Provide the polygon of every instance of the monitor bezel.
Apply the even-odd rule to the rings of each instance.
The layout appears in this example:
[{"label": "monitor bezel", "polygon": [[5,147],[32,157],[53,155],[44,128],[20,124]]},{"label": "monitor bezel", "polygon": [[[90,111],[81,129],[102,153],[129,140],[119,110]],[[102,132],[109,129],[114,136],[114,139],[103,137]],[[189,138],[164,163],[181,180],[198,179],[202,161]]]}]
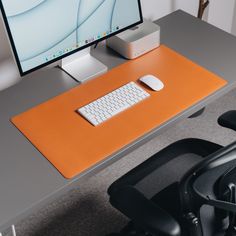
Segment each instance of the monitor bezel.
[{"label": "monitor bezel", "polygon": [[18,55],[14,41],[8,21],[5,10],[3,5],[2,0],[0,0],[0,8],[2,13],[2,17],[4,22],[7,33],[11,46],[14,57],[19,70],[20,74],[22,77],[35,71],[43,68],[58,61],[63,59],[64,58],[74,54],[80,51],[109,38],[124,31],[128,29],[136,26],[142,23],[143,23],[143,17],[141,4],[141,0],[137,0],[138,4],[140,17],[140,21],[137,22],[124,28],[117,31],[92,42],[85,45],[79,48],[67,53],[52,60],[48,62],[42,64],[26,71],[23,71]]}]

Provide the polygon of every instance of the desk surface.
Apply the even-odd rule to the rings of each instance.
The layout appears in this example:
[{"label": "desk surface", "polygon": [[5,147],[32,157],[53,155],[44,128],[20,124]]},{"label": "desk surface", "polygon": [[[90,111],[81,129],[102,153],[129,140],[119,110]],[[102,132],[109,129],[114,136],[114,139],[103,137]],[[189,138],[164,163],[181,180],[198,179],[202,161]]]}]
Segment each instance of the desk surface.
[{"label": "desk surface", "polygon": [[[157,21],[161,28],[161,41],[169,47],[177,51],[195,62],[220,76],[228,81],[228,85],[221,90],[180,114],[161,126],[156,128],[153,132],[143,137],[136,142],[117,153],[109,159],[72,180],[68,180],[62,177],[59,173],[9,121],[11,117],[47,100],[77,85],[68,75],[56,68],[46,71],[37,72],[27,77],[18,84],[0,93],[0,161],[0,187],[1,191],[0,210],[0,230],[1,230],[16,222],[20,219],[74,186],[76,182],[96,173],[107,166],[125,155],[171,126],[181,119],[185,118],[205,106],[213,100],[221,96],[236,86],[236,39],[235,37],[220,30],[181,11],[177,11]],[[94,56],[98,58],[110,68],[117,66],[125,61],[116,54],[102,45],[93,52]]]}]

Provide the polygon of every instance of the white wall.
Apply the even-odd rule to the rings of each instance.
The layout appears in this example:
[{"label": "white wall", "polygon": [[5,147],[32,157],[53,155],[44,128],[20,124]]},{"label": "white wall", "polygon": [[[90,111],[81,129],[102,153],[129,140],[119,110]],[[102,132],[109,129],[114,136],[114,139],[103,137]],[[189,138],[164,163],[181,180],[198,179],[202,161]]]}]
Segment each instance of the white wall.
[{"label": "white wall", "polygon": [[[236,4],[236,0],[210,0],[209,8],[206,12],[207,16],[204,17],[208,22],[226,31],[231,33],[232,31],[236,33],[236,10],[235,6]],[[197,15],[199,0],[142,0],[143,9],[144,15],[150,19],[154,20],[159,18],[177,9],[181,9],[193,15]],[[233,29],[232,27],[233,19],[234,19]]]},{"label": "white wall", "polygon": [[181,9],[195,16],[197,16],[199,4],[199,1],[197,0],[176,0],[176,9]]},{"label": "white wall", "polygon": [[0,61],[9,56],[10,52],[10,48],[9,44],[7,40],[7,36],[6,36],[2,20],[1,19],[1,14],[0,16]]},{"label": "white wall", "polygon": [[232,35],[233,33],[236,37],[236,2],[235,4],[234,11],[234,15],[232,27]]},{"label": "white wall", "polygon": [[144,17],[148,18],[149,19],[154,20],[166,15],[175,10],[175,1],[171,0],[141,0]]},{"label": "white wall", "polygon": [[208,22],[226,31],[231,33],[232,31],[232,24],[235,12],[235,0],[212,0],[210,6],[208,20]]},{"label": "white wall", "polygon": [[189,12],[190,14],[197,15],[198,5],[198,0],[141,0],[142,3],[143,13],[146,18],[153,20],[155,20],[168,14],[178,9],[182,9],[185,11]]}]

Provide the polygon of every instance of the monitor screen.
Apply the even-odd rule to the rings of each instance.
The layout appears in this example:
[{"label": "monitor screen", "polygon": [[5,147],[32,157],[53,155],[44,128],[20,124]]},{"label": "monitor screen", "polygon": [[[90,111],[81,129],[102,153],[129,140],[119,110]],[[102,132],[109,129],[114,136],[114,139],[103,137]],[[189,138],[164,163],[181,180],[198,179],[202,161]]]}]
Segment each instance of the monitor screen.
[{"label": "monitor screen", "polygon": [[48,0],[0,0],[0,4],[3,16],[13,50],[21,75],[24,75],[80,50],[126,29],[142,22],[142,17],[140,0]]}]

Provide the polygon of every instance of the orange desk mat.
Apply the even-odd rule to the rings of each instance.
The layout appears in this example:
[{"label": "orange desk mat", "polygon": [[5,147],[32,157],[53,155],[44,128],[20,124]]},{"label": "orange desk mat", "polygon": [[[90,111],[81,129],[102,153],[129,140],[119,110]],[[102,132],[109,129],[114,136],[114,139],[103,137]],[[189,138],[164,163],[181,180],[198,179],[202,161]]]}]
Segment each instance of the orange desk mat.
[{"label": "orange desk mat", "polygon": [[[13,123],[58,170],[64,177],[71,178],[104,160],[113,154],[177,115],[226,85],[226,81],[199,66],[165,46],[161,47],[137,59],[125,63],[113,69],[104,75],[81,85],[23,113],[11,119]],[[77,109],[131,81],[135,81],[152,95],[152,96],[131,108],[119,114],[102,124],[96,127],[92,126],[89,122],[76,112]],[[160,78],[165,83],[165,88],[159,92],[155,92],[139,83],[138,79],[142,76],[147,74],[152,74]]]}]

